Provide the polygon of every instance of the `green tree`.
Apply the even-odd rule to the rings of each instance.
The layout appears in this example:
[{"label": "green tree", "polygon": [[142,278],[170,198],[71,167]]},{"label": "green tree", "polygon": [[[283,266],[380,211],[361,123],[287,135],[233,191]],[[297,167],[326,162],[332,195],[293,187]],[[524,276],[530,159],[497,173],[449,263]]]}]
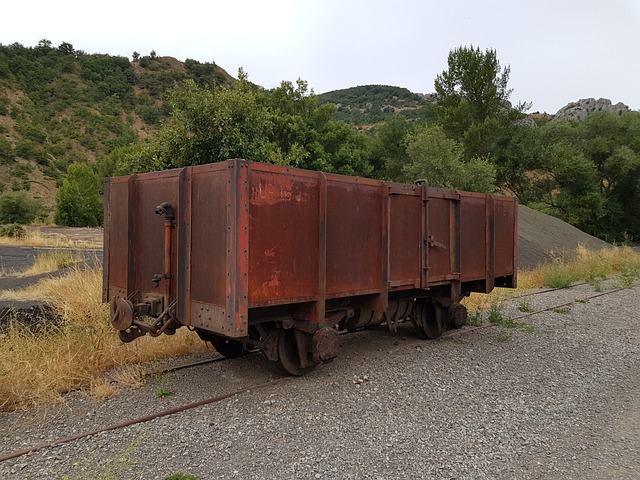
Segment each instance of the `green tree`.
[{"label": "green tree", "polygon": [[33,222],[37,216],[41,214],[43,208],[41,202],[32,198],[28,197],[24,191],[7,192],[0,195],[0,224],[27,224]]},{"label": "green tree", "polygon": [[191,80],[187,80],[184,84],[171,92],[169,98],[172,108],[172,116],[158,136],[160,158],[167,167],[179,167],[220,161],[232,158],[243,158],[260,161],[266,159],[266,150],[268,127],[268,115],[266,109],[258,103],[257,95],[246,81],[240,80],[231,88],[223,88],[213,91],[199,87]]},{"label": "green tree", "polygon": [[242,70],[238,81],[230,88],[205,89],[200,87],[191,79],[169,93],[172,115],[160,130],[159,134],[146,143],[124,153],[116,162],[118,166],[114,169],[122,174],[222,161],[232,158],[243,158],[251,160],[352,175],[370,175],[372,171],[369,139],[344,122],[333,120],[335,105],[318,105],[317,99],[304,81],[286,82],[271,90],[265,90],[250,83]]},{"label": "green tree", "polygon": [[512,91],[508,87],[510,67],[501,67],[495,50],[489,49],[483,52],[478,47],[460,47],[450,51],[448,58],[448,69],[439,74],[435,81],[435,87],[438,98],[438,102],[434,109],[438,121],[448,136],[462,142],[465,148],[465,157],[469,159],[475,156],[490,158],[494,156],[499,145],[508,140],[510,133],[516,122],[530,106],[526,104],[519,104],[516,108],[512,108],[509,99]]},{"label": "green tree", "polygon": [[382,179],[396,181],[404,181],[403,168],[408,162],[408,156],[406,152],[406,137],[411,129],[410,124],[404,119],[398,116],[394,116],[389,118],[382,124],[375,128],[374,135],[372,142],[372,160],[375,176]]},{"label": "green tree", "polygon": [[464,148],[460,143],[447,137],[441,126],[435,125],[425,125],[407,136],[407,148],[408,162],[402,169],[404,180],[408,182],[423,178],[427,179],[431,186],[474,191],[488,193],[495,191],[495,167],[485,160],[475,157],[469,160],[464,160],[463,154]]},{"label": "green tree", "polygon": [[56,195],[56,203],[55,222],[59,225],[78,227],[90,227],[101,226],[103,218],[102,191],[101,178],[87,164],[70,164],[67,169],[67,177],[63,182]]}]

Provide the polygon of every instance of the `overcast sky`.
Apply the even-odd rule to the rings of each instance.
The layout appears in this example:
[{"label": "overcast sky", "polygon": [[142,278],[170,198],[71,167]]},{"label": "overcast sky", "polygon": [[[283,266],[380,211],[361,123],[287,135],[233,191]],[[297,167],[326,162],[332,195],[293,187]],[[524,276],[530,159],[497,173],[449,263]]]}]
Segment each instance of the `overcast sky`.
[{"label": "overcast sky", "polygon": [[623,102],[635,110],[640,109],[640,0],[391,0],[249,0],[203,1],[185,0],[172,2],[111,0],[103,3],[74,0],[5,2],[1,9],[3,17],[0,42],[5,45],[17,42],[34,47],[41,38],[49,39],[56,46],[65,41],[88,53],[105,53],[130,57],[134,50],[145,56],[153,50],[160,56],[215,62],[235,77],[240,66],[248,73],[250,80],[267,88],[275,87],[283,80],[305,79],[317,94],[358,85],[377,84],[401,86],[420,93],[434,92],[434,78],[445,69],[448,52],[461,45],[495,49],[501,64],[512,66],[509,86],[513,89],[512,102],[529,101],[534,103],[530,111],[554,113],[568,103],[583,98],[610,98],[614,103]]}]

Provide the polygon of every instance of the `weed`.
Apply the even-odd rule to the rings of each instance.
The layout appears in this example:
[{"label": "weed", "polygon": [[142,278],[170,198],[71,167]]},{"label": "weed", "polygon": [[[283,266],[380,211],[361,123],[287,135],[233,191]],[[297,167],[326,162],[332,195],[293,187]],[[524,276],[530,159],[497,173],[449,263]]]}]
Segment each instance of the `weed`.
[{"label": "weed", "polygon": [[169,379],[167,375],[162,375],[157,377],[157,388],[155,392],[156,397],[161,398],[167,398],[172,397],[175,393],[170,387],[169,383]]},{"label": "weed", "polygon": [[565,307],[561,307],[555,308],[554,307],[553,312],[561,314],[566,314],[570,313],[571,309],[571,307],[569,306],[563,306]]},{"label": "weed", "polygon": [[121,480],[124,470],[134,466],[137,462],[133,457],[139,446],[139,439],[130,443],[117,453],[115,457],[97,465],[93,464],[92,458],[86,458],[73,464],[74,472],[72,475],[61,475],[62,480]]},{"label": "weed", "polygon": [[517,322],[510,317],[503,314],[503,306],[500,304],[492,304],[488,312],[488,319],[491,324],[497,326],[505,328],[517,328],[530,333],[535,332],[535,328],[523,323]]},{"label": "weed", "polygon": [[575,301],[576,303],[585,304],[589,302],[589,300],[587,299],[575,299]]},{"label": "weed", "polygon": [[468,313],[467,321],[467,325],[474,326],[481,326],[483,323],[482,314],[482,310],[479,309],[474,312],[469,314]]},{"label": "weed", "polygon": [[164,480],[200,480],[200,478],[194,475],[181,473],[175,473],[165,478]]},{"label": "weed", "polygon": [[544,284],[545,285],[551,288],[566,288],[579,279],[577,275],[569,268],[567,264],[555,261],[552,264],[542,267],[542,276]]},{"label": "weed", "polygon": [[508,335],[503,333],[499,333],[496,338],[498,342],[506,342],[510,340],[512,338]]},{"label": "weed", "polygon": [[22,225],[18,224],[11,224],[0,227],[0,237],[7,237],[17,239],[23,238],[26,234],[26,230]]},{"label": "weed", "polygon": [[523,313],[529,313],[534,311],[534,310],[528,301],[525,299],[520,302],[518,306],[518,310]]},{"label": "weed", "polygon": [[28,269],[20,274],[18,275],[23,277],[52,272],[64,268],[68,267],[82,260],[81,256],[68,250],[59,250],[55,251],[50,251],[39,254],[35,259],[34,264]]},{"label": "weed", "polygon": [[622,288],[632,288],[640,276],[640,265],[636,264],[627,265],[619,272],[617,285]]},{"label": "weed", "polygon": [[503,304],[491,304],[487,316],[488,320],[491,324],[508,328],[513,328],[518,325],[509,317],[504,315],[503,310]]},{"label": "weed", "polygon": [[523,331],[527,333],[534,333],[538,331],[537,328],[531,325],[526,324],[522,323],[519,323],[518,328]]}]

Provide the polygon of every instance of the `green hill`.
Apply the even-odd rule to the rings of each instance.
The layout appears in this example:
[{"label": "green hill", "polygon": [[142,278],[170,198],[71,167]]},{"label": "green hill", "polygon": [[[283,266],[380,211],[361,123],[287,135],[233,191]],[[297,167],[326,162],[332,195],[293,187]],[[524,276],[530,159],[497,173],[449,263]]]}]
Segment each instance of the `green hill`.
[{"label": "green hill", "polygon": [[435,100],[433,96],[414,93],[405,88],[382,85],[365,85],[327,92],[318,95],[319,103],[332,103],[337,105],[337,118],[358,125],[369,125],[384,121],[388,117],[396,115],[409,120],[423,119],[431,118],[430,106]]},{"label": "green hill", "polygon": [[91,163],[118,147],[131,144],[155,131],[161,120],[170,113],[163,97],[167,89],[186,79],[192,79],[202,86],[227,85],[234,81],[230,75],[214,63],[202,63],[189,59],[183,62],[170,57],[159,57],[153,52],[147,56],[134,55],[134,62],[124,57],[102,54],[88,54],[65,42],[55,48],[48,40],[43,40],[35,47],[25,47],[20,44],[0,45],[0,192],[10,190],[29,190],[30,196],[42,199],[47,206],[53,205],[56,185],[66,171],[67,165],[74,162]]}]

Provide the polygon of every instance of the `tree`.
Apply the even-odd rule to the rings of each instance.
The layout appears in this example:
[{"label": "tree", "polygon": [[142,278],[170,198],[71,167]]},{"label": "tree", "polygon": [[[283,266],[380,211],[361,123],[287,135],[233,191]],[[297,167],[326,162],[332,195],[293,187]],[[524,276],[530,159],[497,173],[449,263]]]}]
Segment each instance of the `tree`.
[{"label": "tree", "polygon": [[307,83],[300,79],[296,83],[284,82],[277,88],[266,90],[249,82],[244,71],[239,70],[239,80],[230,88],[217,88],[212,90],[199,87],[193,80],[188,80],[169,94],[172,115],[156,137],[117,158],[115,171],[130,173],[222,161],[232,158],[244,158],[250,160],[351,175],[370,175],[372,171],[369,139],[344,122],[333,120],[336,106],[329,104],[319,105],[313,92],[309,92]]},{"label": "tree", "polygon": [[56,205],[55,222],[59,225],[78,227],[93,227],[102,225],[103,215],[101,178],[86,164],[70,164],[67,169],[67,177],[63,182],[56,195]]},{"label": "tree", "polygon": [[136,51],[134,51],[132,55],[132,60],[134,61],[138,61],[140,57],[140,54]]},{"label": "tree", "polygon": [[560,218],[591,234],[612,241],[622,241],[626,235],[640,239],[640,143],[637,136],[640,131],[640,112],[628,112],[621,115],[608,112],[596,112],[582,122],[570,121],[551,121],[533,131],[527,148],[529,152],[527,177],[528,189],[526,200],[530,205]]},{"label": "tree", "polygon": [[485,160],[476,157],[466,162],[463,157],[464,147],[458,142],[447,137],[440,125],[425,125],[407,136],[406,152],[409,160],[402,170],[405,181],[412,182],[420,178],[426,178],[431,186],[474,191],[488,193],[495,191],[495,167]]},{"label": "tree", "polygon": [[372,144],[372,157],[374,173],[378,178],[395,181],[403,181],[403,167],[408,163],[408,157],[406,151],[406,137],[410,130],[410,126],[405,119],[397,116],[389,117],[382,125],[376,127]]},{"label": "tree", "polygon": [[67,42],[63,42],[58,46],[58,50],[61,54],[66,55],[73,55],[75,54],[75,50],[72,44]]},{"label": "tree", "polygon": [[435,86],[438,102],[434,109],[439,123],[449,137],[462,142],[465,148],[465,157],[469,159],[475,156],[491,158],[500,142],[509,136],[510,129],[530,106],[526,104],[520,104],[514,109],[508,101],[512,91],[508,87],[510,67],[501,67],[495,50],[489,49],[483,52],[477,47],[461,47],[451,50],[448,57],[448,68],[436,77]]}]

